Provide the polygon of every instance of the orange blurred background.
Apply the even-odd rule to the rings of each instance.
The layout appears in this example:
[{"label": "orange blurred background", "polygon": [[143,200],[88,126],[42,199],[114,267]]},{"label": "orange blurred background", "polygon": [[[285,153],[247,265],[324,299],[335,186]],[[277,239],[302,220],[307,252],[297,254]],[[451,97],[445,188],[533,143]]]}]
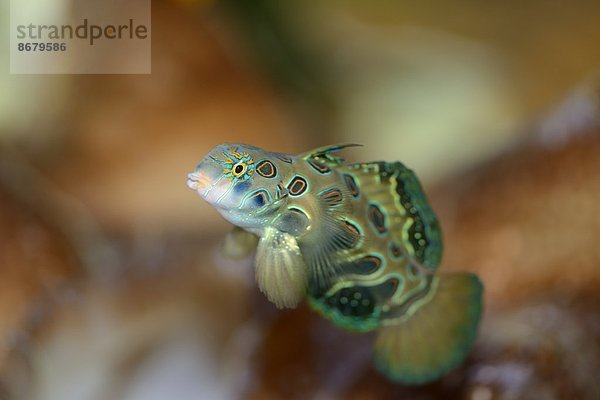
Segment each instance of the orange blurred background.
[{"label": "orange blurred background", "polygon": [[[468,1],[415,4],[347,1],[307,2],[174,0],[152,2],[152,73],[148,75],[9,75],[7,61],[0,68],[0,387],[0,399],[311,399],[596,399],[600,397],[600,251],[595,241],[600,233],[600,3],[545,1],[487,4]],[[477,271],[486,285],[486,312],[475,350],[463,366],[440,381],[417,389],[387,383],[370,365],[369,338],[340,332],[302,306],[299,310],[278,311],[256,290],[251,259],[235,262],[221,258],[219,246],[230,225],[185,186],[186,175],[214,145],[224,142],[243,142],[279,152],[297,153],[333,142],[357,142],[365,146],[347,152],[348,161],[401,160],[417,172],[441,221],[446,249],[442,268]],[[0,38],[0,48],[8,48],[8,37]],[[0,9],[7,20],[8,4],[2,4]],[[73,2],[61,0],[67,11]]]}]

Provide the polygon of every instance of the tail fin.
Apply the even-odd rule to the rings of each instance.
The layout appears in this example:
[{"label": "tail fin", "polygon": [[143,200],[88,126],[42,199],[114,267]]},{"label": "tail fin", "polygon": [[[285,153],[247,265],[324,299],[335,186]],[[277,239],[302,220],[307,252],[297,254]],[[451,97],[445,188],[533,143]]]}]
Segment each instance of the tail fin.
[{"label": "tail fin", "polygon": [[482,297],[483,287],[477,276],[467,273],[440,274],[433,280],[438,280],[436,291],[430,301],[416,310],[412,316],[395,324],[385,325],[385,321],[377,336],[374,349],[375,365],[380,371],[394,381],[406,384],[423,384],[437,379],[461,363],[466,356],[475,338],[482,308]]}]

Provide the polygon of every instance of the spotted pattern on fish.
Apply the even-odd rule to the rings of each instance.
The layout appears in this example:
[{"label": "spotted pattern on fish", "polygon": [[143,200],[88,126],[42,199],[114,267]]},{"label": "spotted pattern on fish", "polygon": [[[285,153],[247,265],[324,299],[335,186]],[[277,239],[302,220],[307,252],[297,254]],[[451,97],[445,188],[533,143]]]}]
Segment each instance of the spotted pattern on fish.
[{"label": "spotted pattern on fish", "polygon": [[360,194],[360,193],[356,180],[352,175],[348,174],[343,175],[345,183],[350,193],[354,198],[358,198]]},{"label": "spotted pattern on fish", "polygon": [[381,256],[373,254],[370,254],[349,263],[346,271],[351,274],[369,275],[372,274],[382,267],[383,263],[383,260]]},{"label": "spotted pattern on fish", "polygon": [[277,169],[274,163],[268,160],[261,160],[256,166],[256,172],[260,174],[262,176],[266,178],[272,178],[276,177],[277,173]]},{"label": "spotted pattern on fish", "polygon": [[382,210],[378,204],[370,203],[368,209],[368,213],[367,217],[374,229],[381,235],[387,233],[386,218]]},{"label": "spotted pattern on fish", "polygon": [[[294,307],[305,294],[311,307],[342,328],[360,332],[380,329],[376,347],[376,366],[392,379],[407,383],[425,382],[440,376],[464,357],[473,340],[481,309],[481,285],[475,276],[466,274],[447,279],[436,274],[442,255],[441,233],[437,220],[414,173],[399,162],[366,162],[347,164],[336,152],[351,145],[328,146],[297,155],[268,152],[255,147],[238,144],[226,144],[217,147],[206,156],[189,178],[188,184],[232,223],[260,237],[257,255],[257,277],[259,288],[279,307]],[[421,335],[440,335],[437,340],[449,342],[448,349],[432,355],[422,341]],[[416,328],[403,331],[402,326],[409,323],[419,327],[440,324],[438,328],[422,333]],[[436,298],[446,301],[457,311],[449,313],[435,302]],[[410,352],[428,354],[410,361]],[[438,311],[447,314],[433,317]]]},{"label": "spotted pattern on fish", "polygon": [[329,167],[324,163],[314,160],[308,160],[308,164],[316,171],[321,174],[327,174],[331,172],[331,168]]},{"label": "spotted pattern on fish", "polygon": [[323,201],[329,205],[330,206],[334,206],[339,204],[342,203],[343,199],[343,195],[341,190],[335,187],[331,188],[329,188],[319,193],[319,195]]},{"label": "spotted pattern on fish", "polygon": [[285,163],[289,164],[293,164],[294,160],[293,157],[288,156],[288,155],[277,153],[273,153],[273,156],[279,160],[284,162]]},{"label": "spotted pattern on fish", "polygon": [[305,193],[308,188],[308,182],[303,176],[297,175],[291,179],[287,185],[290,195],[295,196],[299,196]]}]

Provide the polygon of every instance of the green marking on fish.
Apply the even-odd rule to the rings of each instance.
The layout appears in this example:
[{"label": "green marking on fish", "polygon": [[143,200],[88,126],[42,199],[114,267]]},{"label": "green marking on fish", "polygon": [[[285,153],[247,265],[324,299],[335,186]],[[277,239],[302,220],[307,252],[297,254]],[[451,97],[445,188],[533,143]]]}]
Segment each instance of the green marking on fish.
[{"label": "green marking on fish", "polygon": [[248,248],[248,235],[259,237],[256,253],[256,277],[259,288],[277,307],[295,307],[305,296],[312,308],[341,328],[357,332],[378,331],[374,349],[375,366],[390,379],[407,384],[419,384],[435,380],[462,362],[474,340],[482,308],[482,286],[475,275],[463,273],[447,274],[437,272],[443,249],[439,224],[414,173],[400,162],[372,162],[348,164],[336,152],[352,145],[336,145],[319,148],[297,156],[270,152],[244,144],[223,144],[213,149],[188,176],[188,185],[239,229],[237,234],[229,237],[228,246],[235,254],[235,237]]}]

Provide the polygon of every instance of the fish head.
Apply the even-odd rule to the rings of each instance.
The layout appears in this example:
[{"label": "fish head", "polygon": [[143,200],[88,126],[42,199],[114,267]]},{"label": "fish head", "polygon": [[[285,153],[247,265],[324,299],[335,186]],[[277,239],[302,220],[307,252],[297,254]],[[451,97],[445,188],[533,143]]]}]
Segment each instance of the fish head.
[{"label": "fish head", "polygon": [[243,218],[247,219],[255,213],[272,205],[281,199],[278,175],[282,167],[275,154],[252,146],[239,144],[223,144],[215,147],[202,159],[193,172],[189,173],[187,184],[190,189],[194,190],[207,202],[233,223],[240,226],[244,226],[238,219]]}]

